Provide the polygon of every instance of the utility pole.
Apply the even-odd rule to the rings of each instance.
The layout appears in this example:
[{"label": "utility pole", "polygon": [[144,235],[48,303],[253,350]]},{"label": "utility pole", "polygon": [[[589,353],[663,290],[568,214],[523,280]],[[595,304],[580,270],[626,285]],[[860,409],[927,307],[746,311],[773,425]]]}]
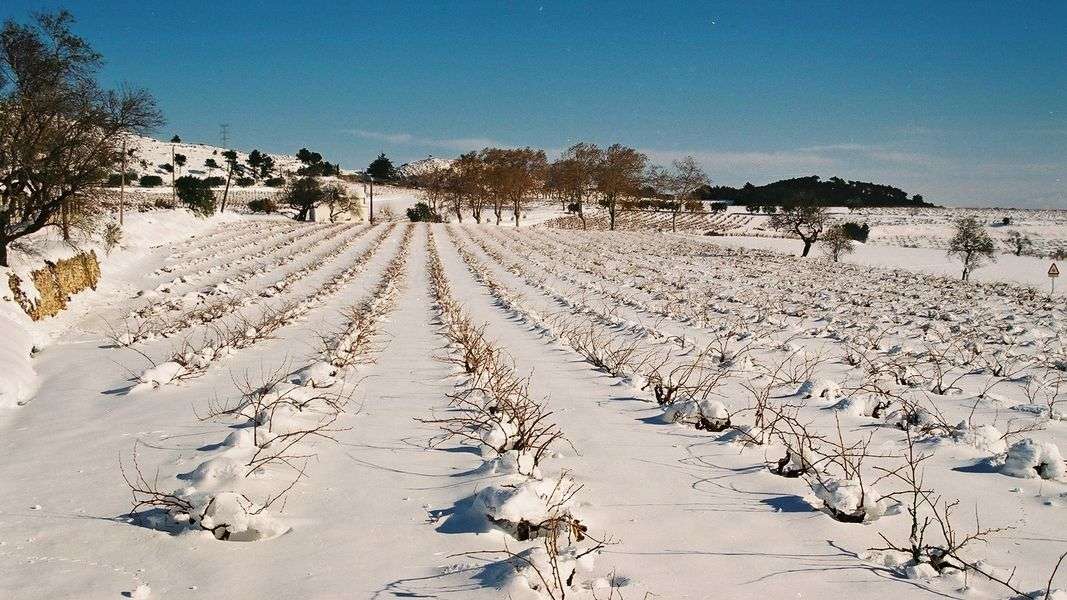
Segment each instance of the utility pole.
[{"label": "utility pole", "polygon": [[176,184],[175,175],[176,168],[174,159],[175,157],[175,145],[172,139],[171,150],[171,159],[170,166],[171,164],[172,184],[172,205],[175,206],[177,205],[176,195],[176,191],[175,182]]},{"label": "utility pole", "polygon": [[369,221],[372,226],[374,223],[374,210],[373,206],[374,194],[374,187],[373,176],[368,175],[370,182],[370,190],[369,217]]},{"label": "utility pole", "polygon": [[124,207],[125,181],[127,170],[127,141],[125,136],[123,136],[122,147],[121,175],[120,182],[120,195],[119,218],[120,228],[124,222]]}]

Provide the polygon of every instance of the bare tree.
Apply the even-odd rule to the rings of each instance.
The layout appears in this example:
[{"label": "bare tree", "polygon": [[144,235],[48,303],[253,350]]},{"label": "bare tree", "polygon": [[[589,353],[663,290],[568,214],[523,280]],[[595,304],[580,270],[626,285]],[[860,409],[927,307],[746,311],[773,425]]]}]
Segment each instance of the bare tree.
[{"label": "bare tree", "polygon": [[522,206],[531,193],[540,186],[547,164],[544,151],[529,148],[513,149],[487,148],[482,151],[480,155],[485,165],[485,184],[492,197],[496,224],[500,224],[505,206],[510,206],[513,211],[516,228],[520,225]]},{"label": "bare tree", "polygon": [[792,206],[784,208],[772,216],[770,222],[771,227],[781,230],[789,231],[800,237],[804,244],[801,256],[807,257],[812,246],[819,238],[827,224],[828,218],[828,211],[826,207],[818,206]]},{"label": "bare tree", "polygon": [[686,205],[686,203],[698,189],[706,185],[710,184],[710,180],[691,155],[680,160],[676,160],[672,162],[673,172],[669,173],[665,181],[674,199],[671,205],[672,215],[672,232],[676,232],[677,217]]},{"label": "bare tree", "polygon": [[839,262],[842,256],[853,253],[855,249],[853,240],[847,234],[844,227],[840,224],[834,224],[829,227],[823,237],[825,254],[835,262]]},{"label": "bare tree", "polygon": [[38,15],[32,25],[22,25],[8,19],[0,32],[0,266],[8,266],[7,247],[11,242],[54,223],[54,218],[65,211],[68,215],[96,197],[105,178],[122,160],[122,141],[127,133],[143,131],[159,125],[163,121],[152,97],[143,90],[104,91],[94,79],[102,58],[86,41],[71,32],[72,15],[62,12]]},{"label": "bare tree", "polygon": [[416,177],[417,184],[421,187],[423,197],[426,202],[434,212],[438,212],[448,195],[448,187],[449,179],[452,174],[451,167],[447,168],[439,168],[433,169]]},{"label": "bare tree", "polygon": [[565,150],[561,159],[554,164],[557,170],[558,184],[564,199],[575,207],[583,228],[587,228],[584,210],[585,201],[595,190],[597,170],[603,162],[604,152],[595,144],[580,142]]},{"label": "bare tree", "polygon": [[618,207],[628,199],[639,197],[647,164],[647,156],[634,149],[618,144],[614,144],[605,150],[600,166],[596,171],[595,180],[597,190],[601,195],[601,204],[607,208],[609,215],[609,228],[614,231]]},{"label": "bare tree", "polygon": [[982,225],[974,217],[967,217],[957,220],[954,235],[949,242],[948,255],[959,258],[963,262],[962,281],[968,281],[972,272],[986,262],[996,262],[994,241]]},{"label": "bare tree", "polygon": [[485,164],[479,154],[474,152],[470,152],[460,156],[453,164],[453,177],[450,187],[450,191],[453,195],[455,211],[458,219],[462,222],[462,204],[466,204],[476,222],[481,224],[482,218],[482,211],[487,201],[487,192],[485,184]]}]

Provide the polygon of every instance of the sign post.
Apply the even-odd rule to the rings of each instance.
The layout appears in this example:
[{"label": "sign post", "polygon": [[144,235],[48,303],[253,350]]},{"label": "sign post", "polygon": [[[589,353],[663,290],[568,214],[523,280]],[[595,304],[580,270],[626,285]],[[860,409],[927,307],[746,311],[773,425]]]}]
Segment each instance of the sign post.
[{"label": "sign post", "polygon": [[1055,285],[1055,281],[1060,273],[1058,267],[1056,263],[1052,263],[1049,269],[1047,274],[1050,279],[1051,283],[1051,287],[1050,296],[1054,295]]}]

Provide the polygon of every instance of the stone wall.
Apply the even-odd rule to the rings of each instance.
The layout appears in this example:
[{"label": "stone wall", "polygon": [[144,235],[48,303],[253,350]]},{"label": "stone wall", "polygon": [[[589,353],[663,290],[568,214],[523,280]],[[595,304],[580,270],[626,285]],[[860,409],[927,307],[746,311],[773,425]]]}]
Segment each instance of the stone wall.
[{"label": "stone wall", "polygon": [[9,284],[15,299],[31,318],[36,321],[57,314],[67,306],[71,296],[88,288],[95,290],[100,278],[100,268],[95,252],[80,253],[70,258],[60,260],[54,263],[46,260],[45,267],[32,272],[31,279],[38,292],[36,300],[31,299],[20,287],[21,281],[16,275],[10,275]]}]

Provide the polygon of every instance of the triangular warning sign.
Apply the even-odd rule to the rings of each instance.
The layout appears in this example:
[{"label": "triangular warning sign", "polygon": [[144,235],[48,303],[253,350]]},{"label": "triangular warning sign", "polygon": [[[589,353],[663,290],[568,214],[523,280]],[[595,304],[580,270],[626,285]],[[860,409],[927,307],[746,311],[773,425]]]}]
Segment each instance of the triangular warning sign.
[{"label": "triangular warning sign", "polygon": [[1048,276],[1054,278],[1059,276],[1059,270],[1056,263],[1052,263],[1048,271]]}]

